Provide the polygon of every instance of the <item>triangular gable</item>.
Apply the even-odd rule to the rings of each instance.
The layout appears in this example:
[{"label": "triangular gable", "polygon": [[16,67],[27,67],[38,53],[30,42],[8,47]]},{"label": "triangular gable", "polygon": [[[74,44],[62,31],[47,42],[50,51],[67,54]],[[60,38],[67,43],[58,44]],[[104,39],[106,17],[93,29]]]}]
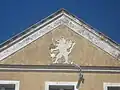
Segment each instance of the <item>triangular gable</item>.
[{"label": "triangular gable", "polygon": [[81,36],[85,38],[96,46],[100,48],[111,55],[112,56],[117,59],[120,60],[120,49],[118,44],[117,44],[107,37],[98,32],[95,31],[94,28],[93,28],[85,23],[66,11],[67,10],[61,9],[47,18],[36,24],[32,26],[26,30],[19,34],[15,36],[9,40],[0,45],[0,60],[2,60],[6,58],[10,55],[21,49],[32,42],[41,37],[55,28],[61,25],[65,25],[75,32]]}]

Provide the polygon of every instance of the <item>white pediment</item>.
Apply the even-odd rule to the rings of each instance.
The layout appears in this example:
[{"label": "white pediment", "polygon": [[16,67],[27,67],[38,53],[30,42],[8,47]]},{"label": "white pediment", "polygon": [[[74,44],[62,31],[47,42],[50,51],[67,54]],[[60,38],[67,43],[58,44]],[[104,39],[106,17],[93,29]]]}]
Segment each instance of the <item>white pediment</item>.
[{"label": "white pediment", "polygon": [[52,17],[47,18],[47,20],[41,23],[38,23],[29,28],[30,30],[26,33],[17,38],[11,42],[7,44],[0,48],[0,60],[2,60],[9,56],[10,55],[21,49],[27,45],[31,43],[37,39],[41,37],[47,33],[51,31],[55,28],[61,25],[64,25],[68,27],[75,32],[81,36],[85,38],[96,46],[100,48],[111,55],[115,58],[120,60],[120,49],[117,45],[112,42],[107,38],[103,38],[103,36],[98,33],[92,28],[86,24],[74,17],[70,14],[67,12],[63,10],[62,10],[57,13],[58,14],[53,14]]}]

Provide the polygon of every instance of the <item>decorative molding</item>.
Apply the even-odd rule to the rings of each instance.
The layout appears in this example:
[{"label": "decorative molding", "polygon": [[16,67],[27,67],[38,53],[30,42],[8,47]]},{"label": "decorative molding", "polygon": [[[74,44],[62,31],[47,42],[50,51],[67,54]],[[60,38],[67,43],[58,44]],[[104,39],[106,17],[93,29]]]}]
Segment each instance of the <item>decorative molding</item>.
[{"label": "decorative molding", "polygon": [[110,83],[112,82],[106,83],[107,82],[103,83],[103,90],[109,90],[107,89],[109,86],[113,87],[117,86],[118,87],[119,86],[120,88],[120,82],[118,83]]},{"label": "decorative molding", "polygon": [[[39,69],[29,68],[0,68],[0,73],[1,71],[4,72],[10,72],[8,71],[15,72],[29,72],[27,71],[32,72],[67,72],[65,73],[70,72],[79,73],[80,72],[79,69],[43,69],[37,68]],[[82,69],[82,72],[85,73],[109,73],[107,74],[112,73],[110,74],[114,73],[112,74],[116,73],[120,73],[120,70],[108,70],[94,69]]]},{"label": "decorative molding", "polygon": [[[16,66],[12,65],[4,65],[6,66],[2,65],[0,67],[0,72],[61,72],[70,73],[68,72],[74,73],[78,73],[80,72],[79,68],[71,65],[66,65],[62,64],[64,65],[38,65],[32,66],[34,65],[27,65],[29,66],[25,65],[14,65]],[[83,73],[103,73],[110,74],[108,73],[113,74],[119,73],[120,75],[120,67],[110,67],[96,66],[81,66],[81,69]]]},{"label": "decorative molding", "polygon": [[7,80],[0,80],[0,84],[15,84],[15,90],[19,90],[19,84],[20,82],[19,81]]},{"label": "decorative molding", "polygon": [[65,15],[63,20],[65,20],[62,22],[66,22],[64,24],[80,35],[82,36],[91,42],[96,46],[100,48],[108,53],[117,59],[120,59],[120,58],[118,58],[120,54],[120,50],[117,49],[117,48],[110,45],[106,42],[102,40],[101,41],[101,36],[100,35],[98,36],[97,32],[96,34],[94,30],[94,33],[93,30],[89,29],[89,30],[81,24],[79,24],[72,20],[74,20],[73,17],[71,21],[71,18],[69,18],[66,16]]},{"label": "decorative molding", "polygon": [[71,52],[75,44],[76,43],[68,39],[66,39],[63,37],[60,38],[60,39],[53,41],[54,40],[52,37],[52,43],[49,48],[50,50],[50,55],[54,64],[62,63],[63,64],[71,64],[72,62],[73,61],[69,60],[69,55]]},{"label": "decorative molding", "polygon": [[79,90],[77,89],[76,88],[77,82],[54,82],[46,81],[45,84],[45,90],[49,90],[49,85],[61,85],[70,86],[74,86],[74,90]]},{"label": "decorative molding", "polygon": [[[29,44],[34,41],[41,37],[47,33],[51,31],[55,28],[61,25],[65,25],[69,27],[69,28],[85,38],[91,42],[96,46],[100,48],[111,55],[115,58],[120,60],[120,51],[118,47],[112,43],[112,45],[109,43],[107,42],[109,41],[106,37],[105,40],[101,39],[102,36],[89,27],[84,23],[82,22],[70,15],[65,12],[60,12],[58,15],[51,18],[45,22],[39,25],[26,34],[21,37],[20,37],[14,41],[13,42],[17,41],[16,43],[11,46],[4,46],[7,47],[7,48],[0,52],[0,61],[4,59],[10,55],[21,49]],[[27,36],[26,37],[21,40],[21,39],[23,36]],[[29,34],[33,31],[36,31],[31,34]]]},{"label": "decorative molding", "polygon": [[42,28],[41,28],[37,31],[33,33],[27,37],[19,41],[6,49],[0,52],[0,60],[2,60],[12,54],[24,47],[26,46],[37,39],[41,37],[45,34],[49,32],[60,25],[61,25],[61,23],[62,17],[61,17],[56,20],[47,25]]}]

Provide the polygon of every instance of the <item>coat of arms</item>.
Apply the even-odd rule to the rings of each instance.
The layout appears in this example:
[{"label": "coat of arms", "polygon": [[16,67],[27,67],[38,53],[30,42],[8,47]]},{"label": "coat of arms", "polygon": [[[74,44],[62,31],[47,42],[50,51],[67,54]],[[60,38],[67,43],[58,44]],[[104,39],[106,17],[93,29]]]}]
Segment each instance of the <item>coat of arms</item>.
[{"label": "coat of arms", "polygon": [[50,49],[50,55],[53,61],[53,63],[63,63],[68,64],[72,62],[68,59],[68,57],[72,50],[75,44],[73,41],[67,39],[67,40],[63,38],[65,37],[63,37],[58,40],[56,40],[53,42],[52,43],[49,49]]}]

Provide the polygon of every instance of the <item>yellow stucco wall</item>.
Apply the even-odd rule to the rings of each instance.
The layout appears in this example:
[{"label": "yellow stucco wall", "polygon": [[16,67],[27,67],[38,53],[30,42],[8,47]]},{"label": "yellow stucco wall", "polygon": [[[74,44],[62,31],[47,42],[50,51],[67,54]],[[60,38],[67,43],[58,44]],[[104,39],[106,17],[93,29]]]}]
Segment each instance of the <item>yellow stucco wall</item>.
[{"label": "yellow stucco wall", "polygon": [[[16,80],[20,81],[20,90],[45,90],[45,83],[46,81],[53,82],[77,82],[78,78],[78,74],[76,73],[56,73],[48,72],[50,73],[44,72],[0,72],[0,80]],[[111,83],[115,83],[119,81],[120,81],[120,74],[101,74],[89,73],[85,73],[84,76],[85,79],[84,84],[81,84],[80,89],[83,90],[103,90],[103,84],[106,83],[110,82]]]}]

